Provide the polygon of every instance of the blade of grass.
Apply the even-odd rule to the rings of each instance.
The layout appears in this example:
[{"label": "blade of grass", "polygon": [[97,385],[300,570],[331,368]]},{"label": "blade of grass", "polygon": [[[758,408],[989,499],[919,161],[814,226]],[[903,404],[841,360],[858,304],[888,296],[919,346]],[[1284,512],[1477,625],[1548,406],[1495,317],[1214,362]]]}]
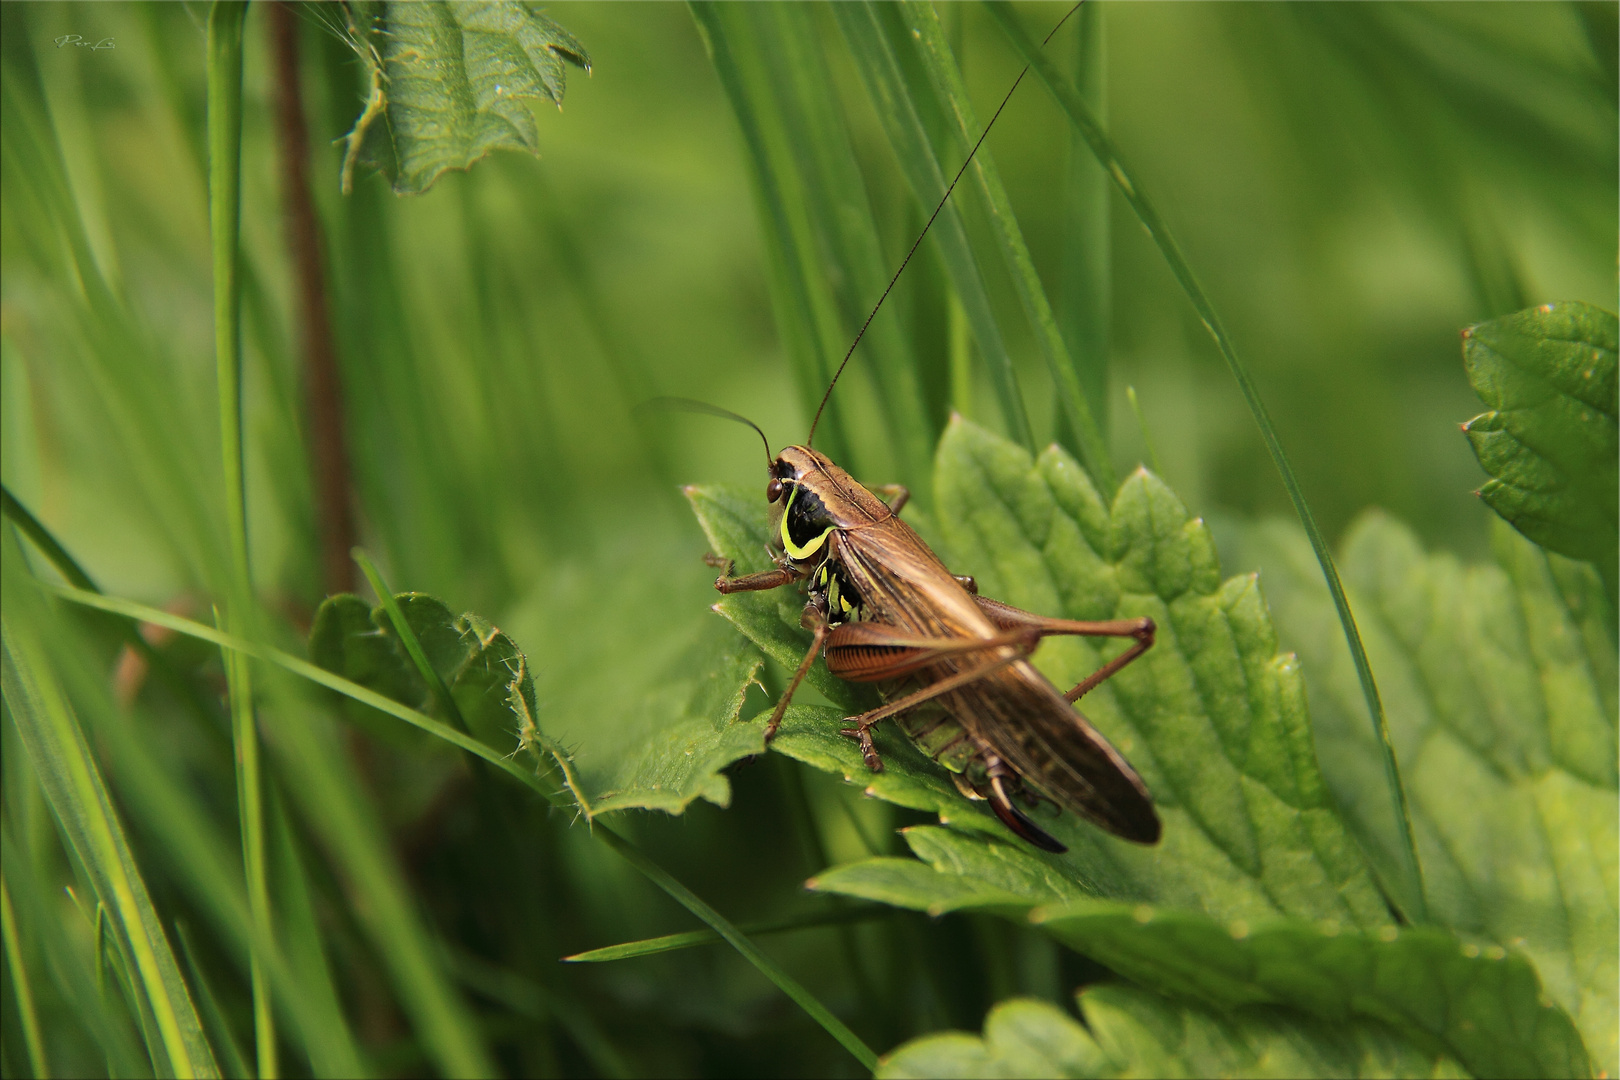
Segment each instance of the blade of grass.
[{"label": "blade of grass", "polygon": [[388,615],[405,649],[441,707],[461,731],[471,732],[454,698],[439,672],[431,665],[418,639],[400,607],[395,596],[363,548],[355,547],[351,553]]},{"label": "blade of grass", "polygon": [[252,1073],[215,995],[198,962],[188,929],[184,923],[177,922],[175,928],[192,982],[195,987],[202,1016],[214,1046],[218,1048],[223,1058],[226,1076],[247,1077]]},{"label": "blade of grass", "polygon": [[[1084,392],[1106,443],[1110,428],[1109,401],[1112,306],[1112,249],[1109,178],[1077,133],[1071,132],[1065,152],[1063,261],[1058,303],[1059,319]],[[1104,33],[1105,5],[1085,2],[1074,17],[1076,88],[1101,122],[1106,123],[1106,57]]]},{"label": "blade of grass", "polygon": [[[95,959],[87,955],[81,940],[69,937],[58,912],[40,895],[39,868],[30,864],[34,856],[12,838],[10,821],[0,821],[0,866],[4,867],[7,880],[14,890],[14,904],[30,939],[38,945],[52,978],[72,1016],[100,1050],[109,1076],[134,1077],[150,1071],[137,1044],[137,1037],[127,1013],[110,1008],[106,995],[97,983]],[[3,708],[9,724],[10,707]]]},{"label": "blade of grass", "polygon": [[0,936],[3,940],[13,991],[13,997],[23,1028],[24,1039],[32,1074],[41,1080],[50,1076],[50,1072],[30,981],[23,956],[10,894],[3,870],[0,870]]},{"label": "blade of grass", "polygon": [[217,1076],[218,1071],[173,954],[93,758],[66,699],[32,633],[0,613],[0,654],[3,658],[3,691],[6,705],[65,836],[115,920],[114,925],[132,957],[132,975],[150,1008],[168,1065],[180,1077]]},{"label": "blade of grass", "polygon": [[[752,170],[756,195],[760,202],[760,219],[770,231],[766,250],[775,267],[771,275],[773,302],[779,327],[798,378],[801,396],[808,406],[819,399],[830,379],[839,346],[834,302],[828,292],[824,269],[819,263],[812,226],[807,219],[808,198],[781,135],[789,127],[776,108],[767,77],[753,61],[764,52],[748,47],[750,13],[743,7],[695,0],[688,5],[740,127]],[[834,407],[825,416],[823,449],[838,460],[853,461],[841,409]]]},{"label": "blade of grass", "polygon": [[[478,757],[516,778],[558,808],[573,809],[572,803],[554,790],[538,775],[460,731],[400,703],[275,648],[254,642],[146,605],[66,587],[40,583],[44,589],[74,603],[135,618],[254,657],[404,721]],[[591,828],[591,835],[611,847],[660,888],[712,928],[820,1024],[868,1068],[875,1066],[877,1056],[807,991],[749,941],[732,924],[646,856],[630,842],[597,821]]]},{"label": "blade of grass", "polygon": [[[564,963],[591,963],[612,961],[679,950],[722,941],[721,937],[712,930],[700,930],[661,936],[594,949],[560,958]],[[894,909],[886,907],[865,906],[851,909],[816,913],[811,915],[757,923],[738,924],[739,932],[754,935],[771,934],[818,927],[842,925],[879,918],[893,913]]]},{"label": "blade of grass", "polygon": [[621,1080],[636,1075],[629,1063],[588,1013],[574,1002],[541,983],[464,951],[452,953],[448,963],[465,985],[484,996],[502,1004],[516,1014],[533,1019],[552,1018],[561,1026],[598,1073],[613,1080]]},{"label": "blade of grass", "polygon": [[[239,270],[243,60],[242,33],[246,0],[214,0],[208,20],[207,109],[215,352],[227,529],[234,580],[228,616],[232,629],[243,628],[252,594],[248,550],[242,407],[241,285]],[[274,935],[266,875],[261,767],[253,701],[251,668],[239,654],[226,654],[224,658],[232,722],[239,812],[250,909],[256,931],[250,963],[258,1076],[263,1080],[279,1076],[272,998],[257,943]]]},{"label": "blade of grass", "polygon": [[[865,5],[837,4],[832,10],[855,58],[906,181],[925,214],[933,212],[949,189],[917,108],[874,11]],[[1013,364],[995,317],[978,263],[956,208],[945,201],[930,230],[956,294],[960,298],[987,368],[1009,436],[1037,453]]]},{"label": "blade of grass", "polygon": [[1409,910],[1404,913],[1411,922],[1428,922],[1422,871],[1417,856],[1406,795],[1377,687],[1352,613],[1327,543],[1311,512],[1258,391],[1180,249],[1158,213],[1126,169],[1115,146],[1063,75],[1032,41],[1009,11],[995,4],[984,5],[1044,83],[1107,171],[1154,241],[1237,382],[1321,566],[1349,646],[1381,750],[1384,770],[1403,840],[1401,852]]},{"label": "blade of grass", "polygon": [[[841,315],[841,341],[851,340],[883,291],[891,272],[884,262],[878,228],[844,117],[813,7],[802,5],[768,5],[749,8],[761,53],[774,59],[767,69],[789,131],[798,136],[788,140],[811,213],[825,244]],[[866,371],[874,381],[878,405],[904,477],[931,479],[933,450],[938,435],[925,414],[917,367],[910,355],[896,314],[874,320],[862,341],[867,345]]]},{"label": "blade of grass", "polygon": [[[1115,477],[1112,461],[1097,415],[1102,405],[1095,399],[1089,400],[1081,381],[1079,365],[1070,354],[1032,260],[989,148],[981,146],[971,159],[977,186],[986,204],[1000,250],[1053,382],[1058,406],[1073,436],[1078,457],[1104,490],[1113,490]],[[964,80],[933,6],[910,0],[897,8],[933,85],[932,92],[947,103],[962,145],[972,145],[980,134]]]},{"label": "blade of grass", "polygon": [[[54,536],[4,485],[0,485],[0,515],[9,520],[40,550],[63,577],[76,587],[98,593],[102,591]],[[151,670],[184,700],[199,717],[212,721],[213,710],[195,681],[176,669],[166,656],[159,653],[139,632],[138,624],[128,619],[115,619],[117,626],[124,639],[146,662]]]}]

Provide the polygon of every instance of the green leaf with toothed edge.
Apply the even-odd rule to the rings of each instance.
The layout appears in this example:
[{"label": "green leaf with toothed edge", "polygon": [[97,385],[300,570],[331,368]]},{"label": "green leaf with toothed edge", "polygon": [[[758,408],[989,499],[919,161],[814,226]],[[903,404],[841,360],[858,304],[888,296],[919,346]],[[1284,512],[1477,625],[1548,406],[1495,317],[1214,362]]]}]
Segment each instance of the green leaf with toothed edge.
[{"label": "green leaf with toothed edge", "polygon": [[1612,586],[1619,531],[1620,383],[1617,374],[1620,322],[1614,314],[1581,302],[1546,304],[1474,326],[1464,332],[1463,355],[1470,384],[1492,410],[1466,423],[1463,429],[1490,480],[1477,492],[1488,505],[1523,534],[1552,551],[1596,564]]},{"label": "green leaf with toothed edge", "polygon": [[987,1077],[1021,1078],[1186,1077],[1300,1077],[1467,1076],[1452,1057],[1421,1049],[1381,1023],[1366,1019],[1330,1024],[1264,1006],[1224,1012],[1170,1000],[1133,986],[1107,984],[1090,986],[1076,996],[1084,1025],[1047,1001],[1014,998],[996,1005],[985,1018],[983,1036],[947,1031],[914,1039],[884,1057],[876,1074],[881,1080]]},{"label": "green leaf with toothed edge", "polygon": [[[1465,565],[1450,555],[1427,553],[1409,529],[1382,514],[1368,514],[1353,526],[1343,542],[1343,572],[1381,678],[1393,741],[1401,760],[1433,916],[1454,928],[1520,951],[1534,962],[1550,996],[1576,1019],[1596,1068],[1613,1076],[1620,1061],[1617,980],[1620,813],[1616,800],[1616,656],[1612,618],[1602,584],[1590,566],[1547,553],[1500,523],[1494,527],[1491,562]],[[1245,559],[1264,566],[1280,627],[1302,650],[1328,782],[1375,857],[1389,858],[1394,832],[1353,674],[1304,539],[1293,529],[1274,524],[1251,528],[1232,537]]]},{"label": "green leaf with toothed edge", "polygon": [[[395,599],[434,670],[441,676],[470,732],[490,746],[503,747],[533,726],[536,713],[535,694],[526,659],[511,638],[474,613],[455,616],[441,600],[423,593],[399,593]],[[411,707],[448,720],[408,654],[384,608],[372,608],[353,593],[329,596],[317,611],[307,647],[313,663]],[[376,712],[346,700],[345,707],[357,718]],[[390,731],[399,727],[395,721],[369,725],[373,731]]]},{"label": "green leaf with toothed edge", "polygon": [[[542,717],[528,659],[511,638],[474,613],[453,616],[444,602],[422,593],[406,593],[396,597],[432,666],[439,672],[473,734],[492,748],[511,749],[538,729],[570,749],[573,792],[587,815],[629,808],[652,808],[678,813],[696,797],[727,805],[731,788],[720,770],[740,759],[763,751],[762,726],[737,724],[742,702],[762,663],[755,652],[724,626],[697,624],[687,635],[672,634],[673,646],[661,656],[649,649],[636,659],[634,679],[618,670],[611,677],[589,678],[576,666],[564,664],[573,697],[548,700],[547,716]],[[319,610],[310,636],[310,654],[316,664],[403,703],[436,715],[440,710],[381,607],[373,609],[351,593],[328,598]],[[583,746],[571,721],[588,718],[592,730],[590,742]],[[564,625],[580,625],[556,612]]]},{"label": "green leaf with toothed edge", "polygon": [[350,135],[342,173],[344,190],[351,188],[353,164],[360,159],[384,172],[397,194],[421,194],[449,169],[466,169],[494,149],[519,149],[538,155],[538,134],[529,101],[542,98],[561,108],[568,64],[590,71],[589,55],[569,33],[528,2],[505,0],[448,3],[441,0],[350,4],[350,40],[370,75],[371,94]]}]

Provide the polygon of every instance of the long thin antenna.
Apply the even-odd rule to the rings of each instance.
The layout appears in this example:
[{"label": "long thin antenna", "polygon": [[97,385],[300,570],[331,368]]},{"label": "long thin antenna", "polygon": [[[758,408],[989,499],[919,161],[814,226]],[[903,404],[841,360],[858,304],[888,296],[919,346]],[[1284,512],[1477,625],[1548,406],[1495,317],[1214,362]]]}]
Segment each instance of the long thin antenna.
[{"label": "long thin antenna", "polygon": [[[1029,69],[1027,63],[1015,80],[964,161],[920,233],[860,329],[835,373],[818,407],[805,446],[812,446],[816,428],[834,387],[868,328],[907,266],[984,141]],[[1084,0],[1078,0],[1042,41],[1043,48],[1057,32],[1080,7]]]},{"label": "long thin antenna", "polygon": [[680,411],[720,417],[746,425],[757,432],[765,446],[766,460],[768,469],[773,459],[769,439],[758,425],[744,416],[714,405],[699,400],[676,397],[656,397],[643,402],[636,406],[636,411],[654,410],[661,411]]}]

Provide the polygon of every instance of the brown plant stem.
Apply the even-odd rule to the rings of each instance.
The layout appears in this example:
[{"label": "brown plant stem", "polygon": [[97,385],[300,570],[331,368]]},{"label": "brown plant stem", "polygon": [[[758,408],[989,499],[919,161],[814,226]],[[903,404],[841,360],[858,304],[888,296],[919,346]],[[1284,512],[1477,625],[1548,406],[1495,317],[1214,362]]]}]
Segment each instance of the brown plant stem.
[{"label": "brown plant stem", "polygon": [[287,0],[276,0],[268,10],[275,76],[274,107],[281,166],[285,224],[293,271],[306,397],[308,431],[323,587],[328,594],[354,590],[354,569],[349,552],[356,544],[344,419],[343,393],[333,336],[320,229],[311,194],[309,171],[309,138],[300,88],[297,7]]}]

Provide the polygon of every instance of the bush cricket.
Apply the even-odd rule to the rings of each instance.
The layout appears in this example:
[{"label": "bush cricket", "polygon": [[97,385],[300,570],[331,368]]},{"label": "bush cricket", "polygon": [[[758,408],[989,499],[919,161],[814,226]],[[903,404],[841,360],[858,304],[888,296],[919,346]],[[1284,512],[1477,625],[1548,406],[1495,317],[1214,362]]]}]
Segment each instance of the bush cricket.
[{"label": "bush cricket", "polygon": [[[890,717],[928,754],[947,768],[965,796],[986,800],[1007,828],[1041,850],[1066,851],[1019,807],[1045,801],[1074,811],[1115,835],[1147,845],[1158,841],[1162,827],[1145,786],[1126,761],[1073,706],[1076,700],[1146,651],[1154,642],[1155,626],[1149,617],[1088,622],[1042,617],[978,595],[972,578],[953,574],[899,515],[909,493],[897,485],[882,489],[887,502],[812,447],[816,425],[852,353],[995,122],[993,116],[848,350],[823,397],[805,442],[772,455],[765,433],[744,417],[704,403],[665,398],[663,404],[738,420],[765,439],[769,473],[766,497],[776,510],[770,548],[774,570],[734,577],[731,562],[707,557],[722,572],[714,586],[723,593],[774,589],[803,582],[808,594],[801,621],[814,640],[767,721],[766,741],[773,737],[795,692],[819,654],[839,679],[875,683],[886,704],[847,720],[841,734],[857,741],[869,769],[884,769],[870,729]],[[1034,668],[1028,659],[1042,638],[1053,634],[1131,638],[1133,644],[1065,694]]]}]

